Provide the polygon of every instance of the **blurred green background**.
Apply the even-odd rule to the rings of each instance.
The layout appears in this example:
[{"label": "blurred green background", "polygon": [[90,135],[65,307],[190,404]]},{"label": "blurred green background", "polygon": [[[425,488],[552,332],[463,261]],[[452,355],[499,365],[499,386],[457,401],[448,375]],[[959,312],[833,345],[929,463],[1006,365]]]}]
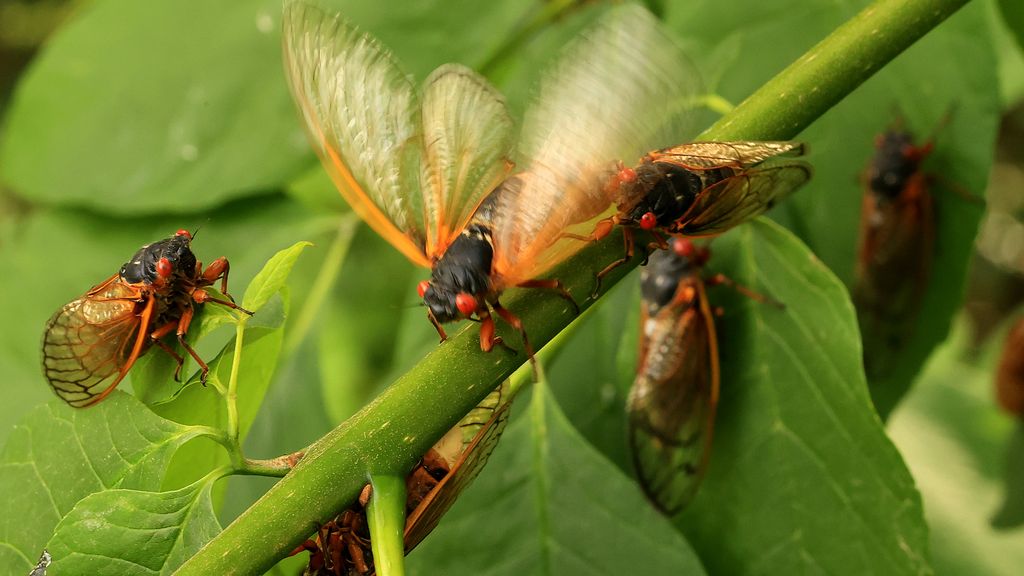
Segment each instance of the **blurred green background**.
[{"label": "blurred green background", "polygon": [[[27,412],[53,398],[39,371],[38,343],[47,318],[63,304],[112,274],[141,245],[183,228],[200,229],[193,247],[201,261],[229,257],[233,292],[239,293],[269,256],[299,240],[312,240],[290,280],[291,307],[284,355],[246,441],[247,455],[268,458],[302,448],[342,421],[436,344],[435,333],[416,304],[415,282],[427,276],[353,218],[312,156],[285,85],[280,56],[280,1],[130,1],[0,1],[0,391],[0,444]],[[1024,484],[1019,462],[1024,458],[1024,436],[1019,419],[1000,412],[991,394],[993,371],[1009,321],[1024,298],[1024,106],[1024,11],[1009,0],[971,3],[804,132],[816,173],[811,185],[771,215],[806,244],[843,283],[851,283],[860,205],[859,175],[871,153],[873,138],[900,113],[920,136],[928,134],[953,104],[953,122],[941,132],[926,169],[988,198],[985,212],[936,185],[938,243],[933,276],[912,345],[876,402],[885,416],[913,381],[914,387],[895,409],[886,429],[909,468],[924,501],[932,568],[943,574],[1017,574],[1024,561]],[[608,8],[606,3],[497,0],[481,11],[477,2],[427,0],[399,8],[361,0],[327,2],[392,48],[407,71],[422,80],[435,66],[454,60],[482,70],[507,96],[512,111],[521,116],[540,71],[566,41]],[[678,524],[711,574],[765,573],[791,568],[835,573],[844,567],[823,559],[847,546],[837,537],[821,544],[793,527],[822,530],[838,517],[811,502],[759,501],[758,485],[729,484],[730,439],[742,438],[750,411],[800,391],[780,385],[771,395],[735,399],[723,391],[719,439],[705,491]],[[707,89],[736,104],[863,6],[865,2],[720,0],[657,4],[652,6],[701,69]],[[549,372],[555,404],[567,418],[564,449],[584,452],[596,471],[630,474],[623,432],[637,317],[636,273],[582,321]],[[545,546],[533,526],[516,536],[487,505],[523,472],[529,425],[520,418],[482,476],[438,531],[409,559],[416,573],[502,573],[533,564],[491,567],[470,539],[479,538],[486,552],[500,545],[513,560]],[[782,233],[760,224],[720,240],[721,269],[749,282],[778,283],[772,294],[794,290],[786,304],[800,303],[800,276],[763,264],[752,267],[736,252]],[[712,294],[724,306],[723,389],[763,346],[729,330],[750,320],[749,305],[727,294]],[[225,525],[270,485],[270,479],[231,478],[219,514]],[[787,510],[794,523],[764,524],[761,535],[710,518],[744,518],[760,505]],[[788,464],[784,453],[769,450],[744,467],[771,475]],[[663,527],[661,551],[685,546],[672,527]],[[899,476],[898,454],[882,451],[880,466]],[[866,405],[861,407],[864,430],[880,425]],[[203,346],[209,352],[231,337],[228,331]],[[579,555],[586,543],[557,541]]]}]

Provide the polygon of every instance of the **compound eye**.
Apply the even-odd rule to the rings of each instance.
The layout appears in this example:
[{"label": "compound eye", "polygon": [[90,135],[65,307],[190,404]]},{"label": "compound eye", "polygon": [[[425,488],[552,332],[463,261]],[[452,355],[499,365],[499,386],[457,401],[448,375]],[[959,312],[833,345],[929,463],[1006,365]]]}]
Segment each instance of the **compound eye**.
[{"label": "compound eye", "polygon": [[181,229],[176,232],[175,236],[182,236],[190,240],[192,239],[192,236],[190,232],[184,229]]},{"label": "compound eye", "polygon": [[172,275],[173,271],[173,267],[170,261],[166,258],[161,258],[156,265],[156,271],[159,277],[166,279]]},{"label": "compound eye", "polygon": [[469,293],[461,292],[456,297],[456,306],[461,314],[468,316],[477,310],[477,301],[475,297]]},{"label": "compound eye", "polygon": [[429,281],[425,280],[419,282],[417,286],[417,291],[420,297],[423,298],[426,292],[430,287]]},{"label": "compound eye", "polygon": [[692,242],[686,238],[676,238],[673,243],[673,251],[678,255],[690,259],[694,257],[696,253],[696,249]]},{"label": "compound eye", "polygon": [[656,215],[652,212],[646,212],[641,216],[640,221],[640,227],[645,230],[650,230],[655,228],[657,224],[657,219]]},{"label": "compound eye", "polygon": [[618,176],[619,181],[624,184],[629,184],[634,182],[637,180],[637,176],[636,171],[631,168],[626,167],[621,169]]}]

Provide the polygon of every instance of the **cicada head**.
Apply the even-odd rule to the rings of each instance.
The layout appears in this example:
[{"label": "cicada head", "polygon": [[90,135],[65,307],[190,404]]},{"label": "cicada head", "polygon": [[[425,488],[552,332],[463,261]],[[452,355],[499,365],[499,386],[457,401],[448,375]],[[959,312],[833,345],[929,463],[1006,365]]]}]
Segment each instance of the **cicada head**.
[{"label": "cicada head", "polygon": [[673,238],[671,251],[658,251],[651,255],[648,264],[643,270],[641,278],[641,293],[649,316],[656,316],[658,311],[672,301],[676,294],[678,285],[684,277],[700,274],[700,269],[710,257],[710,250],[704,246],[697,246],[688,238]]},{"label": "cicada head", "polygon": [[163,284],[175,275],[183,275],[190,276],[195,274],[197,260],[190,247],[191,235],[187,230],[179,230],[176,234],[168,238],[144,246],[137,251],[130,260],[121,267],[119,274],[124,281],[133,284],[141,283],[148,284]]},{"label": "cicada head", "polygon": [[913,136],[905,128],[893,128],[879,135],[875,144],[875,154],[867,169],[867,182],[872,192],[887,199],[897,198],[912,175],[918,170],[922,156],[919,149],[914,145]]},{"label": "cicada head", "polygon": [[422,281],[418,287],[419,293],[434,319],[440,324],[468,317],[485,305],[486,296],[491,292],[491,268],[493,253],[489,231],[485,226],[471,225],[457,238],[434,265],[430,281]]},{"label": "cicada head", "polygon": [[620,212],[626,216],[620,220],[623,224],[635,226],[645,230],[652,230],[667,227],[688,210],[704,186],[700,176],[684,168],[665,163],[645,161],[634,169],[627,168],[620,171],[616,178],[621,181],[617,202]]}]

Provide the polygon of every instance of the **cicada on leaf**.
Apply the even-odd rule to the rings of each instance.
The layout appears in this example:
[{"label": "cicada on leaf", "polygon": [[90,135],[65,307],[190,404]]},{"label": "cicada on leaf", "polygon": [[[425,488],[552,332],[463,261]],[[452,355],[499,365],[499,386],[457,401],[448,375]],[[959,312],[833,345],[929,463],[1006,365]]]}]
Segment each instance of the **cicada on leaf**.
[{"label": "cicada on leaf", "polygon": [[809,164],[789,158],[805,154],[804,144],[788,141],[738,141],[734,142],[694,142],[650,152],[634,167],[621,166],[604,186],[617,208],[616,214],[599,222],[592,235],[596,238],[604,237],[615,225],[625,226],[626,253],[623,259],[613,262],[599,274],[599,278],[632,257],[634,249],[631,227],[646,230],[654,235],[657,247],[665,247],[664,235],[695,237],[710,237],[718,235],[764,212],[809,181],[812,173]]},{"label": "cicada on leaf", "polygon": [[[916,144],[913,135],[898,118],[888,129],[875,139],[875,152],[862,177],[863,195],[856,268],[851,295],[856,306],[863,339],[865,368],[870,380],[887,374],[911,337],[929,278],[935,243],[934,203],[930,190],[934,177],[923,170],[923,164],[934,149],[934,135],[922,144]],[[948,114],[939,129],[949,120]]]},{"label": "cicada on leaf", "polygon": [[777,303],[732,281],[721,274],[705,279],[702,269],[711,255],[708,247],[696,247],[688,238],[673,238],[670,250],[659,250],[652,254],[641,276],[642,307],[640,344],[637,375],[628,398],[628,437],[635,469],[643,491],[657,508],[669,515],[676,515],[690,502],[697,492],[709,462],[720,383],[718,344],[714,321],[715,311],[708,302],[707,289],[708,285],[727,284],[754,300]]},{"label": "cicada on leaf", "polygon": [[205,269],[191,250],[192,235],[187,230],[180,230],[171,237],[143,246],[123,265],[118,273],[58,310],[47,323],[42,342],[42,364],[44,375],[57,395],[73,407],[85,407],[95,404],[112,392],[129,371],[139,356],[155,344],[173,357],[177,363],[175,378],[179,378],[184,359],[161,338],[173,333],[182,347],[197,363],[204,382],[208,371],[206,364],[185,340],[197,304],[213,302],[248,313],[231,302],[213,297],[205,288],[220,281],[221,292],[226,295],[229,264],[226,258],[218,258]]},{"label": "cicada on leaf", "polygon": [[[509,382],[505,381],[434,445],[406,478],[407,495],[406,508],[407,516],[403,535],[405,552],[409,553],[432,531],[460,494],[482,470],[506,426],[513,396]],[[295,550],[293,554],[306,550],[311,552],[309,564],[305,574],[317,576],[364,576],[375,571],[365,508],[367,498],[373,498],[366,489],[359,502],[321,527],[316,536]]]},{"label": "cicada on leaf", "polygon": [[653,16],[638,6],[616,7],[565,49],[541,81],[536,101],[526,114],[519,147],[519,170],[513,173],[514,126],[501,96],[485,79],[463,66],[447,64],[434,71],[418,91],[388,51],[373,38],[349,25],[344,19],[295,0],[286,6],[284,20],[284,53],[291,88],[317,153],[346,201],[375,230],[417,265],[431,268],[431,278],[419,283],[418,291],[443,341],[443,323],[471,317],[481,321],[480,346],[485,352],[502,341],[494,334],[493,311],[519,331],[528,354],[533,355],[520,320],[498,301],[508,287],[546,287],[572,299],[557,280],[541,277],[584,245],[566,236],[571,227],[591,223],[611,206],[604,186],[616,169],[615,158],[637,156],[649,148],[652,136],[666,129],[671,111],[692,98],[695,74],[674,51]]}]

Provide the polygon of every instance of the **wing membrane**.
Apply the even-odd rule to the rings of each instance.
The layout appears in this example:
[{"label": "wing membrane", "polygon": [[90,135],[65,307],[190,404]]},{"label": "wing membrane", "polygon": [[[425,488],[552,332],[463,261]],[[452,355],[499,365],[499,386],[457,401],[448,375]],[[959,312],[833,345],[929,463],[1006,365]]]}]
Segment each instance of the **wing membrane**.
[{"label": "wing membrane", "polygon": [[137,314],[139,290],[122,283],[116,275],[84,296],[67,304],[50,319],[45,330],[42,347],[44,374],[57,395],[74,407],[84,407],[99,401],[113,390],[128,372],[143,347],[152,301],[148,303],[141,316]]},{"label": "wing membrane", "polygon": [[740,169],[750,168],[771,158],[783,155],[796,156],[803,155],[805,151],[803,143],[787,141],[739,141],[735,142],[696,142],[680,145],[654,152],[649,155],[652,160],[660,162],[669,162],[687,169],[696,171],[730,167]]},{"label": "wing membrane", "polygon": [[471,70],[462,66],[449,64],[436,69],[425,82],[422,113],[424,156],[421,188],[424,192],[424,217],[430,234],[426,240],[426,254],[439,254],[463,229],[484,197],[503,180],[511,166],[510,156],[514,141],[513,124],[502,97],[487,81]]},{"label": "wing membrane", "polygon": [[[506,380],[454,428],[453,432],[461,449],[449,472],[408,516],[405,529],[405,547],[407,554],[431,532],[459,495],[481,471],[503,432],[508,420],[512,397],[510,383]],[[451,452],[441,447],[442,454]]]},{"label": "wing membrane", "polygon": [[681,113],[693,103],[699,84],[695,71],[659,27],[655,18],[639,6],[623,6],[610,10],[601,22],[572,43],[544,76],[536,103],[527,113],[523,134],[528,179],[517,194],[506,194],[496,212],[495,268],[511,284],[531,279],[584,245],[580,242],[561,242],[549,250],[568,226],[593,219],[611,205],[603,186],[618,161],[631,162],[664,140],[667,131],[675,142],[683,139]]},{"label": "wing membrane", "polygon": [[654,319],[654,328],[641,348],[647,352],[642,356],[640,369],[629,398],[629,439],[635,467],[644,491],[657,506],[670,515],[678,512],[692,499],[698,488],[709,459],[719,380],[716,342],[712,317],[700,281],[688,283],[696,290],[692,301],[665,306]]},{"label": "wing membrane", "polygon": [[688,211],[672,228],[669,232],[691,236],[709,236],[722,233],[741,223],[762,213],[806,183],[811,177],[810,167],[803,163],[794,162],[761,168],[755,168],[739,173],[703,190]]},{"label": "wing membrane", "polygon": [[373,38],[356,30],[339,16],[326,14],[316,7],[299,2],[290,2],[285,7],[283,23],[284,58],[292,93],[299,107],[316,152],[344,198],[369,225],[415,263],[429,267],[430,260],[425,252],[426,229],[423,220],[423,201],[418,187],[419,165],[422,153],[418,130],[418,103],[413,83],[400,69],[389,52]]}]

